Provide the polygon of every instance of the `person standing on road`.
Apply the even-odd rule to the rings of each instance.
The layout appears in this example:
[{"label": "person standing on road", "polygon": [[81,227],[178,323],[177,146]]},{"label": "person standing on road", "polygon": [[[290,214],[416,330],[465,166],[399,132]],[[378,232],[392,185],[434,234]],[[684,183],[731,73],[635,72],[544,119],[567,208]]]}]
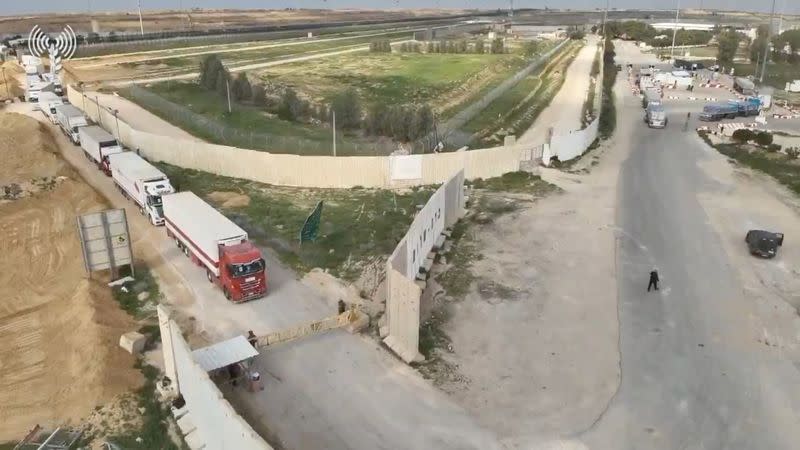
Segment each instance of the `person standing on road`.
[{"label": "person standing on road", "polygon": [[659,280],[658,272],[654,267],[650,274],[649,282],[647,290],[649,293],[652,287],[656,290],[659,290],[658,284]]}]

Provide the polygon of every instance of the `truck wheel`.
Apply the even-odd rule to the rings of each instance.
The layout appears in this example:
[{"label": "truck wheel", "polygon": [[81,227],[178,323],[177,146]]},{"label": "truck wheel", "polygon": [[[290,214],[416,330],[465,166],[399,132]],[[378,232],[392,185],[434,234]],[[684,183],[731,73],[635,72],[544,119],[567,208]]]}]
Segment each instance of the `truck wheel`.
[{"label": "truck wheel", "polygon": [[207,270],[207,278],[209,282],[213,283],[213,277],[211,272],[209,271],[211,270]]},{"label": "truck wheel", "polygon": [[184,246],[182,248],[183,252],[187,258],[190,254],[188,248],[189,247]]},{"label": "truck wheel", "polygon": [[223,293],[226,299],[230,301],[231,300],[231,296],[227,289],[223,287]]}]

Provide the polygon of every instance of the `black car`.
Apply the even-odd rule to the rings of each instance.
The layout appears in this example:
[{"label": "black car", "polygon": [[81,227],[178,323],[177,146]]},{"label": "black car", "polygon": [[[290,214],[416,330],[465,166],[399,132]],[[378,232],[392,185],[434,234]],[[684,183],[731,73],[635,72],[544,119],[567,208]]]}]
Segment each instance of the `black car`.
[{"label": "black car", "polygon": [[777,233],[761,230],[749,230],[746,236],[745,241],[748,245],[751,254],[765,258],[772,258],[776,255],[778,247],[783,245],[784,233]]}]

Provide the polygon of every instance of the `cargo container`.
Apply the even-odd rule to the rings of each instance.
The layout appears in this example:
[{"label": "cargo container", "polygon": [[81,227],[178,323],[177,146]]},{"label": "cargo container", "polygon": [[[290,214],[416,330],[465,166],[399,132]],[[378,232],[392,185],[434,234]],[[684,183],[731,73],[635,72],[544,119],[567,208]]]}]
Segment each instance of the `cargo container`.
[{"label": "cargo container", "polygon": [[123,152],[124,150],[113,136],[98,126],[85,126],[79,128],[79,138],[80,144],[86,155],[90,159],[96,164],[98,168],[108,175],[111,176],[108,159],[109,155]]},{"label": "cargo container", "polygon": [[63,133],[68,136],[73,143],[77,145],[80,143],[79,130],[80,127],[88,126],[88,122],[82,111],[72,105],[66,104],[55,107],[56,117],[59,125]]},{"label": "cargo container", "polygon": [[703,121],[715,121],[727,118],[733,119],[737,117],[739,113],[739,109],[736,104],[726,103],[712,103],[704,106],[703,110],[699,115],[699,119]]},{"label": "cargo container", "polygon": [[264,259],[259,249],[248,240],[249,234],[190,191],[163,196],[163,211],[167,233],[181,250],[196,263],[205,269],[208,280],[219,286],[228,300],[235,302],[241,302],[265,296],[267,289],[267,278]]},{"label": "cargo container", "polygon": [[138,206],[141,214],[147,216],[152,225],[158,226],[163,225],[164,221],[162,203],[162,196],[170,194],[175,192],[166,175],[154,166],[133,152],[125,152],[108,155],[113,182],[123,194]]}]

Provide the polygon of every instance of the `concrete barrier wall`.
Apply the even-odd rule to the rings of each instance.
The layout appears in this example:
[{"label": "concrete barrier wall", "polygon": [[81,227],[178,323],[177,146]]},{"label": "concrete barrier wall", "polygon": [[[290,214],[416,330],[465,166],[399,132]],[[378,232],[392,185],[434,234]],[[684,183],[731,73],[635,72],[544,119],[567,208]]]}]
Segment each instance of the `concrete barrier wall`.
[{"label": "concrete barrier wall", "polygon": [[590,123],[588,127],[582,130],[577,130],[567,134],[553,136],[549,145],[546,149],[543,156],[543,163],[547,165],[551,156],[557,156],[560,161],[567,161],[582,155],[595,140],[597,138],[599,123],[599,119],[596,119]]},{"label": "concrete barrier wall", "polygon": [[[207,374],[194,360],[192,353],[179,328],[175,322],[167,318],[159,311],[162,336],[170,336],[167,340],[162,340],[162,344],[172,347],[164,350],[165,358],[172,357],[179,390],[186,402],[191,420],[196,429],[186,437],[194,442],[204,444],[207,450],[238,449],[272,450],[272,447],[257,434],[244,419],[240,417]],[[190,437],[195,433],[199,433],[199,437]]]},{"label": "concrete barrier wall", "polygon": [[[467,178],[488,178],[519,170],[521,154],[529,149],[518,146],[499,147],[467,151],[419,155],[403,158],[380,156],[363,156],[343,157],[278,154],[200,142],[156,134],[134,129],[103,106],[98,107],[95,99],[85,96],[73,87],[68,86],[69,101],[83,111],[90,119],[104,127],[130,149],[138,149],[142,155],[151,160],[164,162],[186,168],[271,184],[304,187],[333,188],[347,188],[357,186],[376,188],[387,188],[445,183],[454,172],[464,169]],[[399,165],[392,162],[392,158],[397,162],[402,159],[405,170],[398,170]]]},{"label": "concrete barrier wall", "polygon": [[415,281],[416,277],[438,238],[447,227],[453,225],[464,213],[464,170],[460,170],[438,188],[415,218],[407,232],[388,259],[386,268],[387,290],[387,314],[389,333],[384,342],[406,362],[419,361],[422,357],[418,350],[419,343],[420,299],[423,290]]}]

